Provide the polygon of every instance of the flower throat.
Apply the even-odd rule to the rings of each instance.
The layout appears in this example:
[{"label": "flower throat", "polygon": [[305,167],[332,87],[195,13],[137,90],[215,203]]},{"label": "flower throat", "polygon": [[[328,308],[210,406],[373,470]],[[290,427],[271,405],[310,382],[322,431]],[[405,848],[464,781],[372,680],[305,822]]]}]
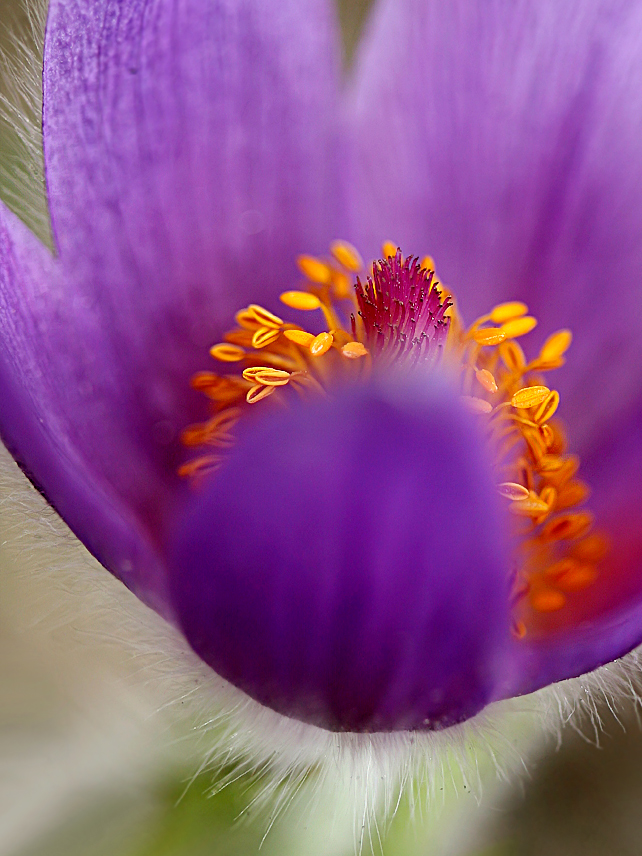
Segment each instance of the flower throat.
[{"label": "flower throat", "polygon": [[234,426],[260,403],[269,399],[273,405],[286,403],[287,396],[329,395],[339,380],[365,381],[373,371],[401,365],[431,371],[444,359],[458,374],[462,402],[481,419],[491,454],[498,488],[512,517],[516,545],[510,570],[512,631],[517,639],[534,637],[572,622],[578,599],[596,580],[608,546],[604,536],[593,530],[593,515],[581,507],[589,496],[588,486],[576,477],[580,459],[567,452],[564,427],[556,417],[561,396],[545,382],[545,374],[563,365],[572,336],[569,330],[559,330],[547,339],[536,357],[529,362],[517,340],[538,324],[521,301],[503,302],[465,328],[450,292],[436,280],[433,258],[405,257],[392,243],[383,244],[383,257],[367,269],[353,246],[335,241],[326,260],[304,255],[297,260],[305,281],[300,290],[286,291],[279,298],[290,309],[322,315],[325,329],[313,333],[307,326],[290,323],[255,303],[236,313],[236,326],[209,353],[228,370],[198,373],[191,384],[210,398],[213,414],[206,422],[190,426],[182,433],[182,445],[202,452],[181,466],[179,474],[197,484],[220,467],[235,440]]}]

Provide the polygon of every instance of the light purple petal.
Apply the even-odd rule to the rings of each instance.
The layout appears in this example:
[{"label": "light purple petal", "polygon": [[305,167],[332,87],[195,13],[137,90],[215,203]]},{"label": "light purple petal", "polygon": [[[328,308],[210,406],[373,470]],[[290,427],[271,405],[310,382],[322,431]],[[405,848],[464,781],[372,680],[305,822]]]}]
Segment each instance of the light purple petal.
[{"label": "light purple petal", "polygon": [[[52,0],[46,38],[44,122],[47,178],[62,275],[51,285],[44,275],[37,283],[43,297],[14,301],[25,330],[39,327],[41,335],[24,333],[15,360],[37,360],[48,394],[33,379],[23,394],[35,419],[56,419],[62,440],[101,486],[106,486],[156,539],[164,530],[174,495],[180,490],[175,473],[182,453],[177,437],[183,427],[205,412],[205,398],[190,389],[189,378],[197,369],[210,368],[207,349],[233,322],[233,313],[247,303],[291,286],[297,252],[320,249],[333,235],[331,211],[336,203],[333,134],[335,100],[334,31],[328,5],[322,0],[271,2],[261,0],[132,2]],[[7,426],[20,459],[31,460],[29,442]],[[53,491],[36,465],[30,466],[38,482],[50,496]]]},{"label": "light purple petal", "polygon": [[642,4],[637,0],[449,0],[382,0],[363,45],[353,94],[351,134],[355,149],[355,185],[352,205],[353,235],[372,254],[384,237],[399,242],[406,253],[433,253],[439,273],[459,297],[462,310],[470,321],[499,301],[524,298],[540,321],[539,340],[560,327],[570,327],[576,335],[568,368],[556,373],[575,445],[582,453],[642,389],[642,302],[639,298],[642,264]]},{"label": "light purple petal", "polygon": [[[68,325],[73,297],[68,295],[59,265],[19,220],[0,203],[0,384],[0,428],[2,439],[26,472],[89,549],[143,599],[165,614],[169,613],[166,584],[155,549],[144,526],[127,505],[126,497],[117,495],[105,474],[94,468],[81,432],[109,417],[109,399],[103,403],[100,390],[95,390],[91,372],[92,354],[71,369],[67,364],[66,343],[79,334],[79,327]],[[84,390],[87,402],[83,425],[74,424],[74,409],[68,409],[66,391],[71,385]],[[144,461],[131,461],[138,477],[148,479],[147,489],[159,488],[156,475],[145,470]],[[106,452],[114,455],[115,464],[124,449],[130,450],[119,434],[113,436]]]},{"label": "light purple petal", "polygon": [[257,420],[205,492],[195,498],[175,538],[172,578],[173,601],[186,636],[199,655],[219,673],[259,701],[287,715],[334,730],[367,731],[444,727],[474,714],[492,698],[506,670],[504,655],[510,644],[507,597],[507,560],[497,498],[481,438],[470,417],[448,390],[392,379],[381,385],[348,387],[331,400],[309,403]]}]

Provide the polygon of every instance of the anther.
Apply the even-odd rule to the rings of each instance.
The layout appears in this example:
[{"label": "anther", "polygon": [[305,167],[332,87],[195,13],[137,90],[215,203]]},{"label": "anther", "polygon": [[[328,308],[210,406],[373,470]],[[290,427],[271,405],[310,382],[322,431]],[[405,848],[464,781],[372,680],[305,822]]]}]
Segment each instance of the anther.
[{"label": "anther", "polygon": [[298,257],[297,261],[299,268],[305,277],[312,282],[324,285],[331,283],[331,270],[327,264],[316,258],[311,256],[302,255]]},{"label": "anther", "polygon": [[577,542],[573,546],[572,553],[577,559],[589,562],[599,562],[605,557],[609,550],[610,546],[608,539],[602,533],[596,532]]},{"label": "anther", "polygon": [[283,335],[290,341],[302,347],[309,348],[310,344],[314,341],[315,337],[314,335],[303,330],[293,329],[285,330]]},{"label": "anther", "polygon": [[583,511],[572,514],[568,514],[562,515],[550,521],[546,525],[542,533],[542,537],[546,540],[569,540],[583,537],[589,530],[592,526],[594,521],[593,516],[590,512]]},{"label": "anther", "polygon": [[360,342],[356,341],[352,341],[347,343],[342,347],[341,351],[344,356],[350,359],[355,359],[368,355],[368,349]]},{"label": "anther", "polygon": [[549,509],[547,504],[533,491],[529,491],[527,498],[520,498],[510,504],[509,509],[512,513],[520,516],[533,517],[538,517],[543,514],[547,513]]},{"label": "anther", "polygon": [[281,318],[270,312],[264,308],[256,304],[253,304],[248,307],[248,312],[256,321],[260,326],[264,327],[277,329],[283,326],[284,322]]},{"label": "anther", "polygon": [[258,371],[254,374],[254,378],[259,384],[270,386],[283,386],[288,384],[292,373],[286,371],[270,368],[265,368]]},{"label": "anther", "polygon": [[544,363],[552,362],[558,360],[567,351],[571,344],[572,340],[572,332],[566,328],[558,331],[546,339],[540,351],[539,360]]},{"label": "anther", "polygon": [[310,353],[315,357],[323,356],[332,346],[333,342],[333,337],[331,333],[323,332],[316,336],[309,346]]},{"label": "anther", "polygon": [[524,315],[528,312],[528,307],[523,302],[513,301],[500,304],[494,307],[489,317],[493,323],[501,325],[509,321],[520,317]]},{"label": "anther", "polygon": [[255,404],[277,391],[275,386],[266,386],[259,384],[252,387],[248,392],[246,396],[246,400],[248,404]]},{"label": "anther", "polygon": [[523,409],[528,409],[541,403],[546,399],[550,392],[547,386],[540,385],[523,388],[514,393],[511,399],[511,405],[516,408]]},{"label": "anther", "polygon": [[550,612],[557,611],[563,608],[566,602],[566,597],[561,592],[551,589],[543,589],[531,595],[531,604],[538,612]]},{"label": "anther", "polygon": [[492,373],[486,369],[476,370],[475,376],[477,380],[487,392],[494,394],[499,390],[495,379]]},{"label": "anther", "polygon": [[334,241],[330,246],[331,253],[339,264],[343,266],[346,270],[356,273],[364,269],[364,264],[362,259],[356,248],[344,241]]},{"label": "anther", "polygon": [[501,328],[507,339],[521,337],[534,329],[537,324],[537,319],[531,316],[524,316],[526,317],[517,318],[504,323]]},{"label": "anther", "polygon": [[224,343],[213,346],[210,350],[210,355],[217,360],[224,362],[237,362],[243,359],[245,355],[245,351],[242,347]]},{"label": "anther", "polygon": [[504,342],[500,345],[499,352],[502,359],[507,369],[515,374],[522,372],[526,365],[526,359],[523,350],[517,342],[510,340]]},{"label": "anther", "polygon": [[191,460],[185,463],[178,468],[178,475],[182,478],[193,478],[211,474],[220,468],[223,460],[222,456],[204,455]]},{"label": "anther", "polygon": [[469,411],[478,414],[489,414],[492,410],[492,405],[486,400],[473,396],[462,395],[461,400]]},{"label": "anther", "polygon": [[280,300],[287,306],[294,309],[306,311],[314,310],[320,308],[321,302],[317,296],[309,292],[299,291],[288,291],[280,294]]},{"label": "anther", "polygon": [[533,417],[534,421],[540,424],[546,423],[554,414],[559,406],[560,398],[559,393],[555,390],[550,392],[537,409]]},{"label": "anther", "polygon": [[558,494],[556,489],[551,485],[546,485],[541,491],[540,495],[540,499],[546,504],[549,510],[556,506]]},{"label": "anther", "polygon": [[557,578],[556,583],[557,587],[567,592],[576,592],[581,591],[594,583],[598,575],[598,571],[594,566],[588,565],[578,565],[573,568],[568,570]]},{"label": "anther", "polygon": [[529,490],[520,484],[511,482],[505,482],[498,485],[498,492],[505,498],[513,501],[526,500],[529,496]]},{"label": "anther", "polygon": [[475,330],[472,334],[473,341],[482,346],[495,346],[503,342],[507,338],[506,334],[502,328],[483,328]]},{"label": "anther", "polygon": [[252,346],[257,349],[261,349],[266,347],[278,339],[280,335],[280,330],[268,327],[259,327],[252,336]]}]

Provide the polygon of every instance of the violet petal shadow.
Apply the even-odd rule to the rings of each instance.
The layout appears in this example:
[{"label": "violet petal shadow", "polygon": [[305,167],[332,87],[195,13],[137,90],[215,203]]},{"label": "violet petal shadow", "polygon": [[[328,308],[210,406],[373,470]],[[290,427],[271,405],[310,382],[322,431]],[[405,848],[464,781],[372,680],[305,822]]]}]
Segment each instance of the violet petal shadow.
[{"label": "violet petal shadow", "polygon": [[174,538],[172,569],[173,602],[186,637],[199,655],[217,672],[262,703],[286,715],[336,731],[380,731],[443,728],[476,713],[490,700],[509,667],[504,654],[510,647],[503,519],[479,431],[451,390],[405,378],[342,389],[332,400],[309,403],[261,418],[248,428],[229,460],[202,494],[194,498]]}]

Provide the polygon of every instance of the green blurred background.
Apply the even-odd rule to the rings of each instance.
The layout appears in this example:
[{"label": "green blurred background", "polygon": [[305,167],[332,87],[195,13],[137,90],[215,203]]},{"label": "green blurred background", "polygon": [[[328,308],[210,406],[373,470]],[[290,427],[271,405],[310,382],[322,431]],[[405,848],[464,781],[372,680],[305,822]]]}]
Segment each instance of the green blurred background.
[{"label": "green blurred background", "polygon": [[[25,514],[39,516],[38,497],[28,496],[26,512],[21,478],[4,459],[0,500],[0,856],[251,856],[260,852],[266,856],[349,856],[360,846],[340,788],[331,782],[315,783],[313,773],[295,802],[278,818],[266,836],[271,811],[259,809],[255,800],[261,789],[261,778],[245,773],[217,793],[216,775],[211,771],[198,772],[201,747],[193,732],[191,721],[162,712],[162,701],[128,646],[92,618],[85,623],[78,615],[92,596],[87,587],[106,586],[106,609],[136,608],[116,583],[88,562],[86,587],[60,583],[53,565],[48,570],[47,546],[39,557],[21,550]],[[623,725],[606,709],[600,745],[567,727],[561,747],[533,748],[526,759],[528,772],[506,787],[489,774],[480,800],[461,785],[458,796],[447,793],[443,810],[412,811],[409,801],[404,799],[393,822],[363,841],[363,854],[463,856],[640,856],[642,852],[642,737],[632,709],[619,713]],[[46,241],[47,228],[38,155],[16,134],[12,119],[0,125],[0,193]],[[0,45],[7,68],[29,40],[23,0],[0,0]],[[338,0],[347,68],[369,10],[370,0]],[[534,743],[541,724],[535,714],[520,727]],[[49,525],[58,538],[59,524],[51,515],[35,525],[37,541]],[[0,86],[6,96],[10,73]]]}]

